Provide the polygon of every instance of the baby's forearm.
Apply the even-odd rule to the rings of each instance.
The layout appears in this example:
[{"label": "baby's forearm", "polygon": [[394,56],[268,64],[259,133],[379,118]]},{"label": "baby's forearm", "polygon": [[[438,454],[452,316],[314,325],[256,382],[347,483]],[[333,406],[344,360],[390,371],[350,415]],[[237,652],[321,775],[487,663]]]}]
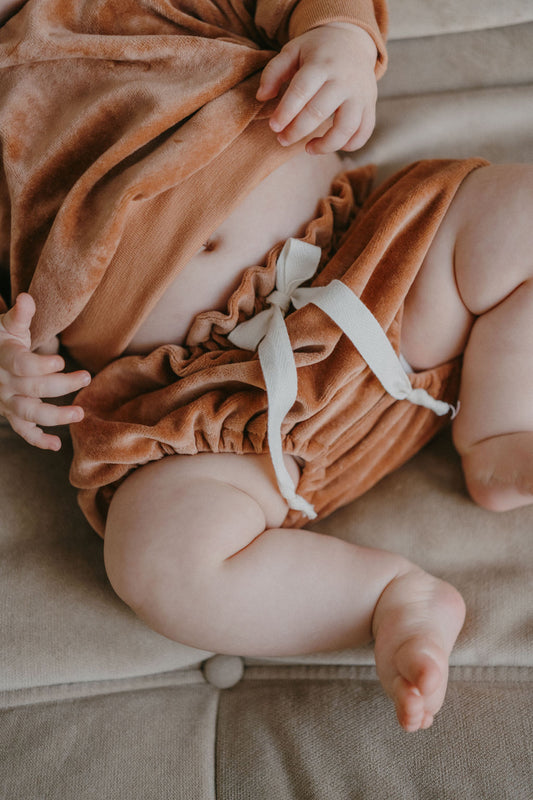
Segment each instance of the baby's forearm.
[{"label": "baby's forearm", "polygon": [[28,0],[0,0],[0,26],[15,12],[25,4]]}]

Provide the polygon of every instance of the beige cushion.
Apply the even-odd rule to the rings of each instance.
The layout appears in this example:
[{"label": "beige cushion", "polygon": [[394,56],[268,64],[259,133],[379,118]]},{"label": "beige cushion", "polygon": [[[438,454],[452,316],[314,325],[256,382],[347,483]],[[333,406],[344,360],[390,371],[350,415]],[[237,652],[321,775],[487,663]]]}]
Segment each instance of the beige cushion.
[{"label": "beige cushion", "polygon": [[110,589],[103,565],[102,541],[89,527],[77,507],[74,490],[68,485],[69,442],[59,454],[40,451],[28,446],[4,425],[0,430],[0,506],[3,510],[0,528],[2,551],[0,593],[2,615],[0,687],[4,691],[142,675],[196,665],[205,654],[193,651],[153,633],[132,614]]},{"label": "beige cushion", "polygon": [[481,2],[473,0],[413,0],[389,0],[390,28],[390,40],[429,37],[449,33],[511,26],[533,21],[533,5],[527,0],[485,0]]}]

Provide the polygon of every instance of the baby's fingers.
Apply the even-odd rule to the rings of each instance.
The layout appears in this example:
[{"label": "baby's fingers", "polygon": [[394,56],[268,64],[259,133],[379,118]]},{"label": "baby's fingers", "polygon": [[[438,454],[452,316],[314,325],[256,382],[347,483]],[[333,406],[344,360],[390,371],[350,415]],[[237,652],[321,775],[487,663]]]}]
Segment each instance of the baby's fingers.
[{"label": "baby's fingers", "polygon": [[44,433],[39,426],[50,426],[65,425],[80,421],[83,417],[83,410],[76,406],[60,407],[43,403],[35,398],[16,396],[11,398],[9,411],[6,416],[14,431],[30,444],[39,448],[57,451],[61,448],[61,441],[58,436]]},{"label": "baby's fingers", "polygon": [[333,115],[339,107],[341,102],[338,88],[331,84],[325,84],[299,111],[290,124],[278,135],[278,139],[282,145],[291,145],[307,137],[315,131]]},{"label": "baby's fingers", "polygon": [[64,360],[60,356],[54,355],[44,355],[31,352],[26,345],[14,339],[4,343],[0,350],[0,368],[12,375],[22,377],[45,375],[62,370],[65,365]]},{"label": "baby's fingers", "polygon": [[10,415],[8,418],[13,427],[12,419],[17,419],[27,422],[46,427],[62,425],[67,425],[71,423],[78,422],[83,418],[83,409],[78,406],[58,406],[51,404],[43,403],[40,399],[21,395],[15,395],[10,399],[9,406]]},{"label": "baby's fingers", "polygon": [[283,84],[291,80],[298,68],[299,54],[299,49],[289,44],[282,49],[280,53],[270,60],[264,68],[261,76],[259,88],[256,95],[257,100],[263,102],[271,99],[277,96]]},{"label": "baby's fingers", "polygon": [[32,377],[16,378],[12,379],[11,386],[14,394],[25,395],[33,397],[43,397],[48,398],[55,397],[59,397],[70,394],[88,385],[90,381],[90,374],[82,370],[70,373],[53,373],[42,376]]},{"label": "baby's fingers", "polygon": [[58,436],[44,433],[36,424],[19,418],[13,418],[9,420],[13,430],[29,444],[44,450],[58,451],[61,447],[61,440]]},{"label": "baby's fingers", "polygon": [[[315,96],[318,96],[325,85],[325,76],[324,71],[312,66],[307,66],[299,70],[293,78],[270,119],[270,127],[276,132],[284,131],[297,118],[310,102],[314,102]],[[314,120],[314,128],[335,109],[330,109],[326,115],[320,120]],[[321,106],[317,106],[317,111],[322,112]]]},{"label": "baby's fingers", "polygon": [[15,305],[4,314],[2,320],[2,324],[6,332],[13,336],[21,338],[29,337],[29,329],[31,321],[35,313],[35,303],[32,297],[27,293],[22,293],[17,296]]},{"label": "baby's fingers", "polygon": [[356,132],[342,148],[344,151],[353,151],[363,147],[373,133],[376,122],[376,115],[375,106],[372,105],[364,110],[360,125]]},{"label": "baby's fingers", "polygon": [[365,109],[362,114],[359,105],[354,101],[347,101],[335,112],[333,125],[322,137],[311,140],[306,146],[307,152],[314,154],[323,154],[340,150],[351,151],[362,147],[370,137],[375,123],[375,113],[373,108]]}]

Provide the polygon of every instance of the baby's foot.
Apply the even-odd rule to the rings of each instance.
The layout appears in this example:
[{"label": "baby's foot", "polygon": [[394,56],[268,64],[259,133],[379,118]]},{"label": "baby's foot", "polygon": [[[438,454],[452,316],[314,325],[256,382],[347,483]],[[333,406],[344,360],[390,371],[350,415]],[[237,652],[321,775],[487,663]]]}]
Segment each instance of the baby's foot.
[{"label": "baby's foot", "polygon": [[458,592],[450,585],[414,567],[393,580],[385,589],[376,606],[373,624],[376,663],[378,675],[385,690],[394,702],[399,723],[408,732],[430,727],[435,715],[442,705],[447,687],[449,656],[464,621],[465,611],[464,603]]}]

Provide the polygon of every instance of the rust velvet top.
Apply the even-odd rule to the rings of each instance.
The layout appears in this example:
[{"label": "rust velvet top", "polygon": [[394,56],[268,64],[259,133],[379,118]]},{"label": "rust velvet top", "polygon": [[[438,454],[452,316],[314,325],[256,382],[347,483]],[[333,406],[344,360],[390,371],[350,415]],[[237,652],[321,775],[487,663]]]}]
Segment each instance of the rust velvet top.
[{"label": "rust velvet top", "polygon": [[4,300],[9,303],[20,291],[31,291],[38,309],[31,328],[35,347],[61,332],[63,342],[84,366],[96,371],[123,352],[132,335],[179,271],[238,202],[269,173],[293,154],[295,148],[282,148],[267,125],[268,109],[255,100],[261,70],[288,39],[329,21],[354,22],[369,32],[378,47],[377,75],[385,71],[386,6],[381,0],[110,0],[31,0],[0,29],[0,132],[2,155],[0,174],[0,267],[4,277]]}]

